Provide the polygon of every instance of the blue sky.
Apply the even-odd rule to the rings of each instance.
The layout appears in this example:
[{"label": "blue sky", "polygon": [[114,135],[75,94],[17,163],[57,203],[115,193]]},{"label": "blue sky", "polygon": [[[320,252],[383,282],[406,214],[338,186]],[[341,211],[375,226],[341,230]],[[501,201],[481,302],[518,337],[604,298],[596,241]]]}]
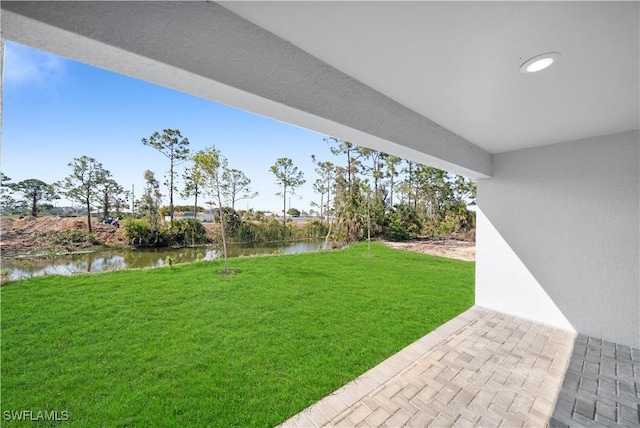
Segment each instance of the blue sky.
[{"label": "blue sky", "polygon": [[[67,165],[73,158],[85,155],[93,157],[112,173],[113,177],[129,191],[134,184],[137,198],[144,188],[143,172],[147,169],[153,170],[161,183],[168,168],[168,160],[152,148],[141,145],[141,139],[167,128],[179,129],[189,140],[192,152],[215,144],[228,159],[230,166],[242,170],[252,181],[253,190],[259,192],[259,196],[248,202],[248,207],[258,210],[282,210],[282,198],[275,195],[278,189],[269,168],[280,157],[289,157],[304,172],[307,182],[291,200],[292,207],[309,210],[311,201],[317,199],[312,190],[312,183],[317,178],[310,158],[313,153],[321,160],[339,161],[331,153],[323,135],[182,93],[66,59],[7,41],[5,48],[1,171],[15,182],[35,178],[50,183],[63,179],[72,171]],[[236,208],[247,209],[247,201],[240,201]],[[164,186],[162,190],[168,204],[168,190]],[[68,205],[63,201],[58,201],[57,205]]]}]

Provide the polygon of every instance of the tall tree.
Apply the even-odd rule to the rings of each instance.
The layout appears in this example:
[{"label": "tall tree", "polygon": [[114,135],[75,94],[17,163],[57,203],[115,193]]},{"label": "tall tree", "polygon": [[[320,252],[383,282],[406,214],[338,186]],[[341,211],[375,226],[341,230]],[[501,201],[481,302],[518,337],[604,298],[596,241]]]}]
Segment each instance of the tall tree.
[{"label": "tall tree", "polygon": [[16,207],[16,201],[13,199],[12,194],[15,183],[11,183],[12,179],[0,172],[0,209],[2,213],[6,213],[13,212]]},{"label": "tall tree", "polygon": [[331,137],[323,140],[331,144],[335,144],[329,149],[335,156],[346,155],[346,165],[343,170],[346,174],[345,178],[347,189],[346,188],[347,193],[351,193],[352,188],[355,183],[357,170],[360,164],[360,159],[363,155],[358,146],[347,141],[340,140],[334,137]]},{"label": "tall tree", "polygon": [[174,212],[173,196],[175,188],[174,181],[176,174],[175,167],[182,162],[187,160],[189,155],[189,142],[187,138],[183,137],[178,129],[164,129],[162,135],[155,131],[148,139],[143,137],[142,143],[147,146],[153,147],[170,160],[170,164],[168,181],[167,185],[169,189],[169,207],[170,221],[173,222]]},{"label": "tall tree", "polygon": [[105,219],[109,216],[111,208],[118,208],[124,205],[125,192],[123,187],[110,177],[112,176],[107,172],[103,180],[97,184],[96,198],[95,201],[97,206],[101,208]]},{"label": "tall tree", "polygon": [[373,186],[375,202],[380,203],[382,199],[382,192],[381,194],[379,183],[383,176],[382,168],[384,164],[383,159],[384,153],[376,150],[360,147],[359,152],[363,159],[368,160],[371,164],[363,165],[364,173],[371,176],[373,179],[374,188]]},{"label": "tall tree", "polygon": [[407,161],[407,166],[401,170],[407,175],[404,181],[406,193],[407,201],[407,205],[411,206],[412,197],[414,203],[413,205],[414,209],[417,205],[416,190],[416,182],[415,175],[419,165],[418,163],[408,160]]},{"label": "tall tree", "polygon": [[194,195],[194,203],[193,207],[194,213],[194,218],[197,218],[198,206],[198,197],[201,193],[204,182],[204,176],[198,164],[194,163],[192,166],[186,169],[183,175],[184,183],[184,188],[181,194],[182,197],[187,198]]},{"label": "tall tree", "polygon": [[27,204],[30,208],[31,215],[36,217],[38,213],[38,209],[40,202],[44,200],[49,201],[58,198],[55,192],[53,186],[37,179],[27,179],[15,184],[12,188],[16,192],[21,193]]},{"label": "tall tree", "polygon": [[67,165],[72,168],[72,173],[60,183],[60,187],[64,189],[64,193],[69,200],[76,201],[83,204],[87,211],[87,219],[88,231],[92,233],[91,216],[91,203],[98,191],[97,186],[104,181],[104,179],[110,175],[108,171],[104,169],[102,164],[92,157],[84,156],[75,159]]},{"label": "tall tree", "polygon": [[394,192],[397,185],[396,178],[399,174],[398,167],[402,161],[402,159],[398,157],[392,155],[384,154],[383,158],[386,169],[386,176],[389,180],[389,208],[393,210],[394,204]]},{"label": "tall tree", "polygon": [[310,204],[313,206],[318,206],[320,209],[320,218],[322,222],[324,219],[324,195],[327,194],[328,190],[324,181],[320,177],[314,181],[312,188],[313,187],[314,192],[318,193],[321,197],[319,206],[315,201]]},{"label": "tall tree", "polygon": [[336,167],[336,195],[334,199],[334,204],[336,213],[335,217],[337,222],[336,234],[347,241],[353,241],[357,238],[363,227],[362,218],[362,213],[365,208],[364,201],[364,196],[360,187],[360,179],[357,174],[361,168],[361,159],[363,155],[361,148],[355,144],[341,140],[332,137],[324,140],[334,145],[330,149],[333,154],[337,156],[346,156],[346,165],[343,167]]},{"label": "tall tree", "polygon": [[[314,190],[318,193],[321,189],[327,194],[326,203],[326,208],[324,211],[328,217],[331,213],[331,201],[332,191],[335,187],[336,173],[336,169],[334,164],[328,161],[321,161],[317,160],[316,155],[311,156],[313,162],[317,167],[315,170],[319,177],[318,181],[322,182],[322,185],[318,184],[319,185],[314,184]],[[321,218],[323,213],[322,206],[321,208]]]},{"label": "tall tree", "polygon": [[275,164],[270,167],[270,171],[276,178],[276,184],[282,187],[282,191],[275,194],[283,196],[283,222],[286,222],[286,203],[287,189],[289,189],[289,194],[295,194],[295,189],[303,185],[306,181],[304,178],[304,173],[295,166],[290,158],[278,158]]},{"label": "tall tree", "polygon": [[476,205],[476,201],[477,185],[475,180],[460,175],[456,175],[453,186],[454,186],[454,191],[457,198],[463,201],[468,205]]},{"label": "tall tree", "polygon": [[154,230],[159,229],[159,212],[162,199],[162,195],[160,192],[160,185],[152,171],[146,170],[144,173],[144,177],[146,184],[139,205],[139,211],[148,218],[151,225]]},{"label": "tall tree", "polygon": [[4,174],[5,173],[0,172],[0,186],[11,186],[11,183],[12,179]]},{"label": "tall tree", "polygon": [[225,199],[231,204],[231,208],[235,211],[235,203],[240,200],[251,199],[257,196],[259,192],[253,192],[250,186],[251,181],[242,171],[225,167],[222,173],[222,193]]},{"label": "tall tree", "polygon": [[425,216],[437,222],[443,221],[447,211],[454,201],[455,197],[448,173],[442,170],[436,168],[423,165],[419,165],[415,172],[416,194],[416,202],[421,199]]}]

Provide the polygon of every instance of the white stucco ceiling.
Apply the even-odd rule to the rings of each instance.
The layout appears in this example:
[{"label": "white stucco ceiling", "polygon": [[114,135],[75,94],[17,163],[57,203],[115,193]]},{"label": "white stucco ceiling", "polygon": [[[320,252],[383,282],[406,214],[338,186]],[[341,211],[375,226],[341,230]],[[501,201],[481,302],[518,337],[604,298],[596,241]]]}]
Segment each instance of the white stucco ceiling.
[{"label": "white stucco ceiling", "polygon": [[[308,52],[314,56],[492,153],[502,152],[639,128],[640,61],[639,2],[222,2],[223,6]],[[532,56],[551,51],[561,52],[561,58],[551,68],[535,74],[521,74],[519,66]]]}]

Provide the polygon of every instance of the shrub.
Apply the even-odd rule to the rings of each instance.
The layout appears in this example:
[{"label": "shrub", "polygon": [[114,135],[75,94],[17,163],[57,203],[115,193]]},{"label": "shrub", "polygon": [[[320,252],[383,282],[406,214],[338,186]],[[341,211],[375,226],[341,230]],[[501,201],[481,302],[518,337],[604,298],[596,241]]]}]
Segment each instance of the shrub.
[{"label": "shrub", "polygon": [[186,219],[174,221],[169,228],[162,228],[159,230],[154,230],[148,220],[144,219],[137,219],[124,221],[124,237],[135,246],[158,246],[177,245],[184,246],[204,244],[208,242],[206,235],[206,230],[202,224],[197,220],[193,219]]},{"label": "shrub", "polygon": [[151,234],[151,227],[149,223],[146,219],[135,219],[131,220],[124,221],[124,235],[126,239],[134,244],[137,242],[140,243],[147,240],[147,239]]},{"label": "shrub", "polygon": [[126,239],[130,241],[132,245],[139,246],[159,246],[168,245],[169,241],[167,231],[165,230],[154,230],[146,219],[136,219],[124,222],[124,235]]},{"label": "shrub", "polygon": [[388,235],[389,239],[396,240],[406,240],[415,238],[418,234],[421,227],[421,223],[415,209],[406,205],[400,205],[395,207],[393,211],[389,213],[389,223],[387,227]]},{"label": "shrub", "polygon": [[188,246],[203,244],[207,243],[208,241],[206,234],[206,230],[200,221],[191,218],[175,221],[173,222],[169,231],[169,239],[173,245],[174,244]]}]

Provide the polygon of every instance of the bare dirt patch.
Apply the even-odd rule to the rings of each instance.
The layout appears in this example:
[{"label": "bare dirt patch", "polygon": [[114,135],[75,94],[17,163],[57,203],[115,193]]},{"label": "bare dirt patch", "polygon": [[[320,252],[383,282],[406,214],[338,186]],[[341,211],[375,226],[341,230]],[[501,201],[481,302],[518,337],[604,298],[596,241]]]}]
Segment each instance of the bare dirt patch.
[{"label": "bare dirt patch", "polygon": [[68,252],[97,245],[126,245],[123,233],[123,229],[93,221],[92,225],[93,239],[85,239],[88,232],[86,219],[80,218],[62,218],[54,216],[37,217],[27,217],[21,218],[5,216],[0,219],[0,250],[3,256],[44,252],[54,250],[58,252]]},{"label": "bare dirt patch", "polygon": [[428,254],[443,257],[466,261],[475,261],[475,242],[471,242],[449,239],[441,240],[419,240],[403,242],[382,241],[389,247]]}]

